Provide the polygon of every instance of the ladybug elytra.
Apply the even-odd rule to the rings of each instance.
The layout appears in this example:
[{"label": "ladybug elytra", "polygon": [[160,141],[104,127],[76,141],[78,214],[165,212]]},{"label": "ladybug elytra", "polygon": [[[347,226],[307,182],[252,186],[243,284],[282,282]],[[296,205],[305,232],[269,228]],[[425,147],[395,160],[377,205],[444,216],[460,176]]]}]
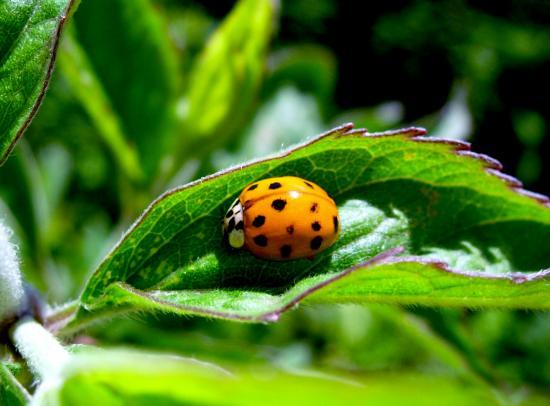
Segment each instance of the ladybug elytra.
[{"label": "ladybug elytra", "polygon": [[319,186],[312,182],[294,176],[287,176],[266,179],[253,183],[244,188],[239,197],[235,200],[226,214],[223,223],[224,238],[231,247],[239,249],[244,248],[257,257],[273,260],[287,260],[303,258],[310,258],[331,246],[336,240],[340,231],[338,210],[332,198]]}]

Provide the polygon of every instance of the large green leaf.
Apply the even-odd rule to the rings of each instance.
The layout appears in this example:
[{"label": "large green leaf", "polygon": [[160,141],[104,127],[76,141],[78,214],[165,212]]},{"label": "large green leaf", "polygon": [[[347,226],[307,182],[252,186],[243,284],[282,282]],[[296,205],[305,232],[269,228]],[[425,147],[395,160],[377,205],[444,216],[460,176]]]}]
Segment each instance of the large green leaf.
[{"label": "large green leaf", "polygon": [[96,404],[109,405],[129,404],[196,405],[255,405],[259,404],[272,405],[288,404],[311,405],[341,405],[344,401],[353,404],[404,404],[414,400],[416,404],[497,404],[497,396],[485,386],[437,375],[402,374],[373,375],[366,377],[337,377],[317,371],[300,371],[290,372],[272,369],[250,368],[232,373],[212,365],[174,356],[151,355],[136,352],[110,351],[100,352],[96,350],[78,353],[65,370],[60,384],[40,389],[34,404],[59,406]]},{"label": "large green leaf", "polygon": [[65,21],[67,13],[72,4],[71,0],[1,0],[0,5],[0,164],[5,160],[18,139],[29,125],[36,112],[45,93],[52,70],[61,30]]},{"label": "large green leaf", "polygon": [[[423,130],[414,128],[392,132],[369,134],[362,130],[353,131],[348,124],[277,156],[227,170],[166,193],[150,206],[107,257],[90,279],[80,299],[81,309],[72,327],[76,327],[85,320],[119,310],[159,310],[185,314],[190,313],[244,320],[276,320],[279,314],[315,292],[309,300],[317,302],[374,302],[411,304],[531,308],[546,308],[550,306],[546,276],[550,260],[550,211],[547,198],[522,191],[518,181],[497,172],[498,163],[487,157],[471,153],[464,143],[425,138]],[[315,258],[281,263],[257,259],[247,252],[230,252],[223,244],[219,230],[220,219],[227,207],[244,186],[255,180],[280,175],[297,175],[322,185],[335,200],[340,210],[342,229],[340,238],[333,247]],[[335,286],[320,289],[333,282]]]},{"label": "large green leaf", "polygon": [[[119,160],[125,163],[123,167],[136,174],[130,149],[124,153],[120,133],[124,134],[128,143],[136,145],[144,172],[151,175],[156,169],[161,157],[165,154],[172,128],[178,87],[176,54],[169,40],[168,32],[158,12],[149,0],[95,0],[83,2],[75,16],[76,38],[72,38],[73,46],[67,46],[67,68],[77,70],[90,76],[86,82],[68,71],[70,80],[87,111]],[[110,105],[114,110],[114,114],[102,114]],[[92,99],[85,93],[91,90],[96,97]]]}]

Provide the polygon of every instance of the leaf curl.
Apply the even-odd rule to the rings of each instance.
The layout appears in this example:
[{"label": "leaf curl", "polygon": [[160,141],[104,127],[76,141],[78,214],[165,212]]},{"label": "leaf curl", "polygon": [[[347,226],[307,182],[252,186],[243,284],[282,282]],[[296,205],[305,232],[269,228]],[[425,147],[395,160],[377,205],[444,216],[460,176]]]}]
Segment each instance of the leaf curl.
[{"label": "leaf curl", "polygon": [[[467,143],[427,138],[424,130],[416,128],[373,134],[344,125],[276,156],[228,169],[166,193],[153,202],[93,274],[81,297],[81,308],[75,324],[111,311],[155,310],[257,321],[270,321],[303,298],[310,302],[337,301],[381,302],[443,306],[546,308],[547,272],[550,249],[542,242],[550,239],[550,214],[547,197],[525,193],[518,182],[497,172],[501,165],[491,158],[470,152]],[[342,235],[336,244],[313,261],[303,260],[281,263],[258,260],[246,252],[230,252],[224,247],[217,231],[222,213],[243,187],[254,180],[279,175],[297,175],[320,184],[334,197],[341,213]],[[359,281],[354,291],[343,281]]]}]

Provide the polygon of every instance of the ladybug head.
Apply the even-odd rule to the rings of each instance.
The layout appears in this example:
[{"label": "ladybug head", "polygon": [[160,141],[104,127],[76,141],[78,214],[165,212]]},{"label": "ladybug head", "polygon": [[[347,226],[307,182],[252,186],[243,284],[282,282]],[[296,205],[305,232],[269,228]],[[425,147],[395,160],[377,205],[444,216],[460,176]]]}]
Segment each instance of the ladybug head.
[{"label": "ladybug head", "polygon": [[223,219],[223,232],[224,238],[232,248],[242,248],[245,242],[244,233],[244,223],[243,208],[238,198],[233,203]]}]

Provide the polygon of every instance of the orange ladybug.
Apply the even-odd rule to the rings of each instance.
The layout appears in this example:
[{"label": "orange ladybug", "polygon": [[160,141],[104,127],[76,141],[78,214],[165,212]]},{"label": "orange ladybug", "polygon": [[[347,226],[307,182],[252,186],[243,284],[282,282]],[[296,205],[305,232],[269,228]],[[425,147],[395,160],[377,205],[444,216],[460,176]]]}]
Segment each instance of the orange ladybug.
[{"label": "orange ladybug", "polygon": [[272,260],[289,260],[303,258],[310,258],[331,246],[337,239],[340,227],[338,210],[332,198],[319,186],[314,183],[298,177],[286,176],[266,179],[248,185],[227,211],[223,223],[224,238],[231,247],[239,249],[244,247],[257,257]]}]

